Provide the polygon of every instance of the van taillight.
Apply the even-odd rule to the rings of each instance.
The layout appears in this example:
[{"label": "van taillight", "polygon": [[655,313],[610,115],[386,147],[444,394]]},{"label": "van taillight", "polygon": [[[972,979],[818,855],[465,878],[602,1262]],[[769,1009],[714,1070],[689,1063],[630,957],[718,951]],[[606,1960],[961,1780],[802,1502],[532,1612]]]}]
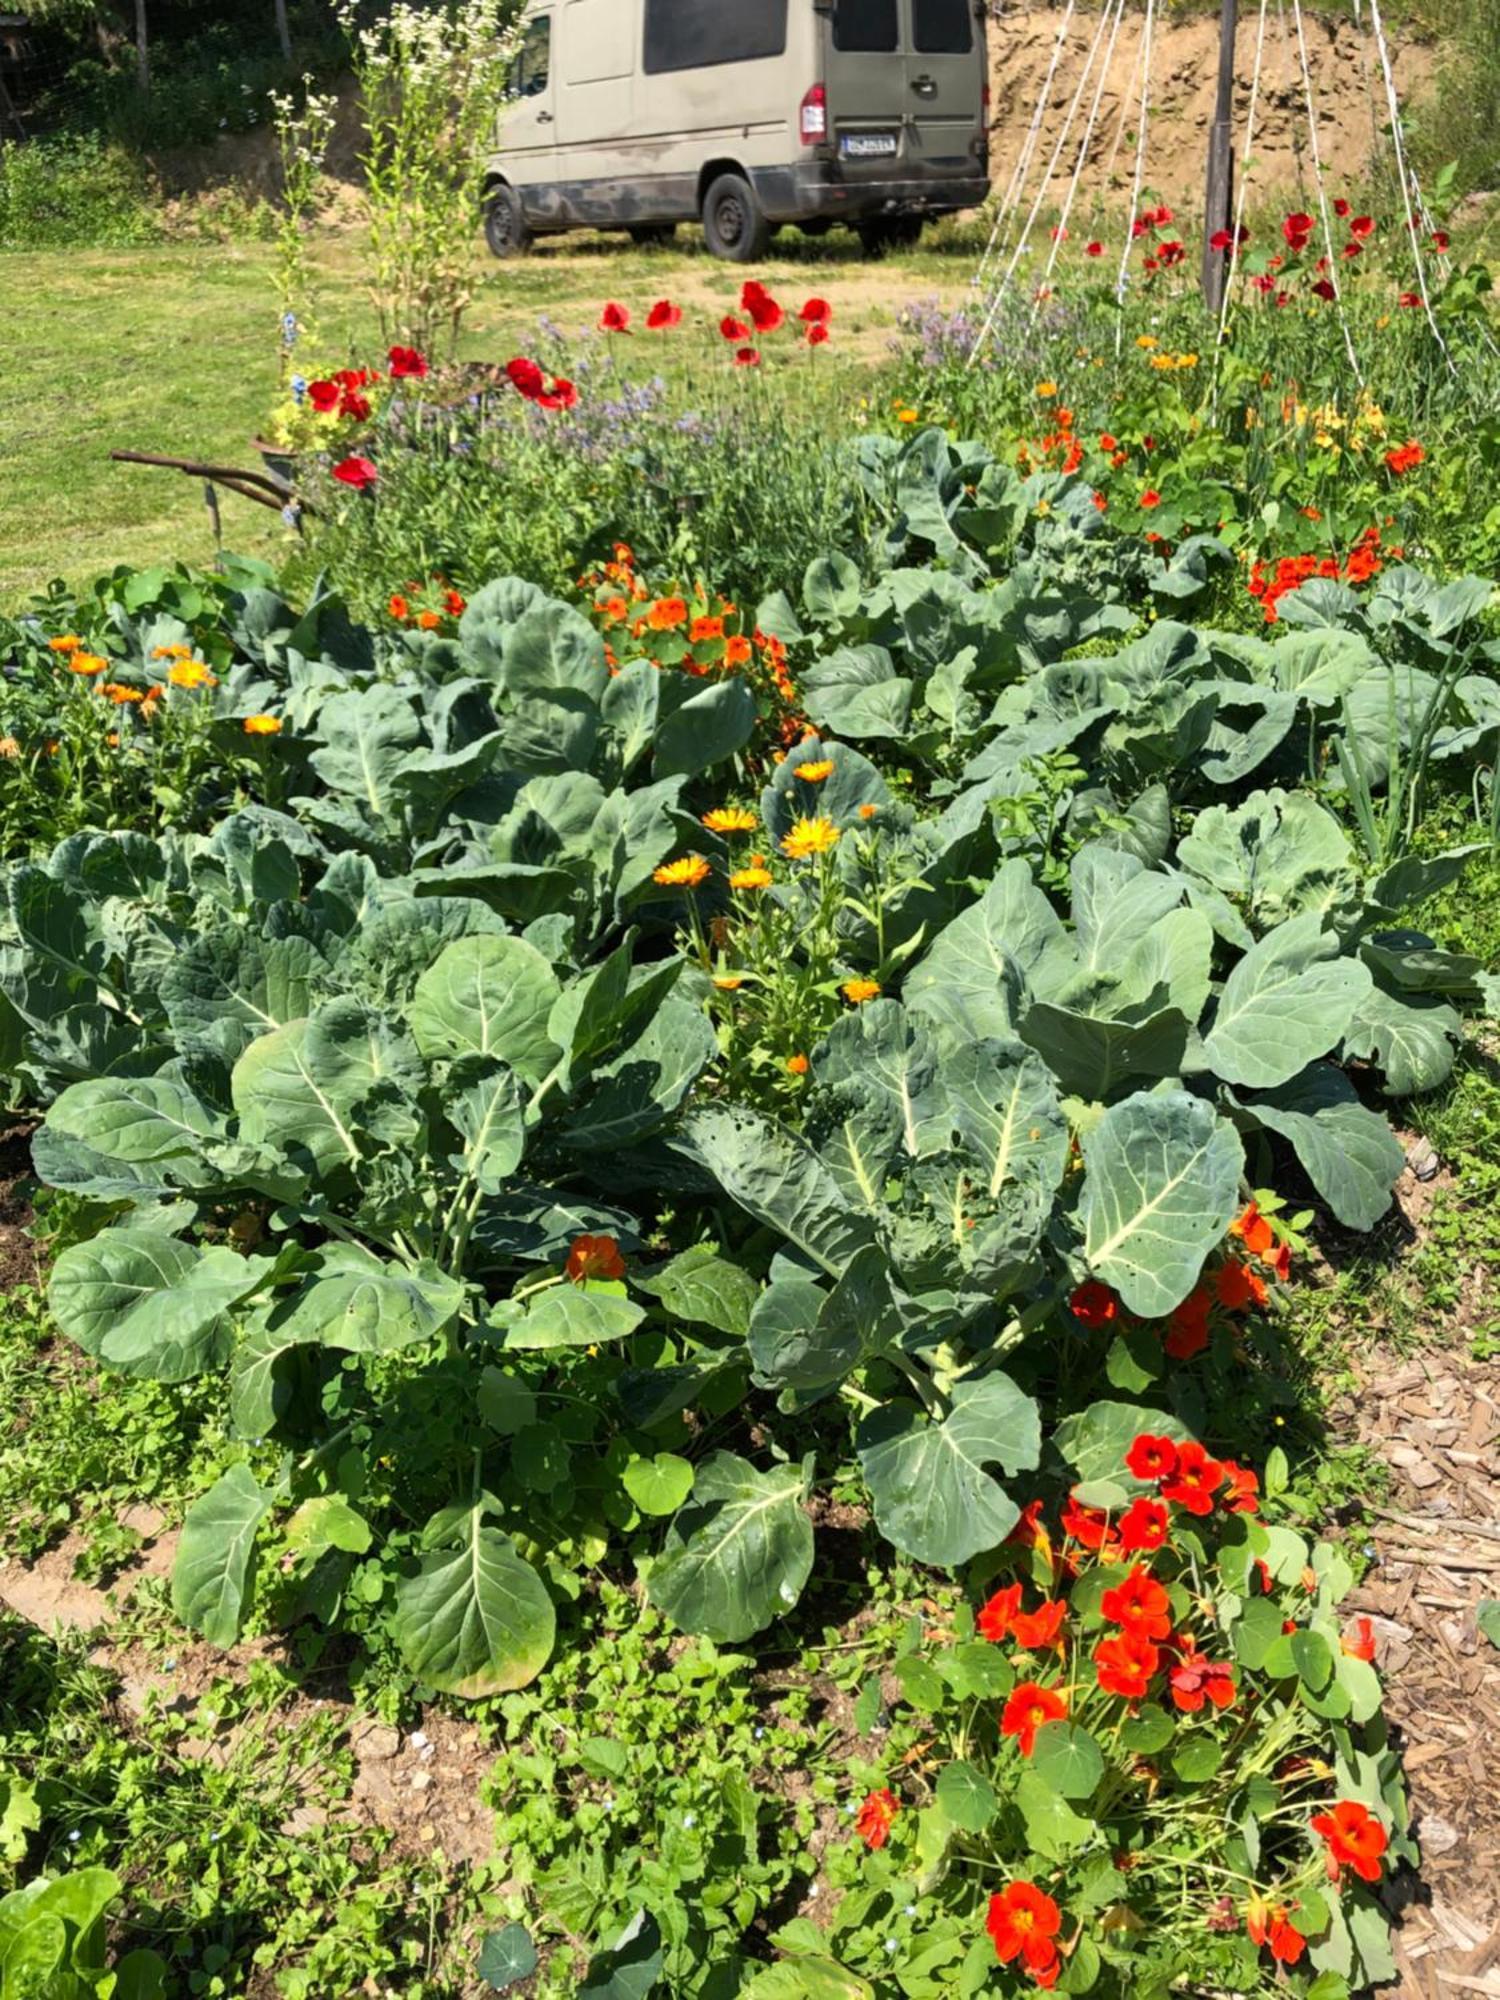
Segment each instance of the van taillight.
[{"label": "van taillight", "polygon": [[990,84],[987,79],[982,86],[981,102],[983,114],[988,117],[991,109],[992,99],[992,93]]},{"label": "van taillight", "polygon": [[812,145],[826,139],[828,130],[827,101],[826,87],[821,83],[816,83],[808,90],[801,102],[800,111],[800,135],[802,145]]}]

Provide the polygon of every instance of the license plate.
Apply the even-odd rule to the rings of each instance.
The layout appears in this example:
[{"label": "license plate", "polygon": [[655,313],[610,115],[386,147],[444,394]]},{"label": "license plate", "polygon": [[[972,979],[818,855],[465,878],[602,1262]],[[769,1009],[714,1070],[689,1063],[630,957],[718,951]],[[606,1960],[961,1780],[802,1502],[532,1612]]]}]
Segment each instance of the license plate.
[{"label": "license plate", "polygon": [[898,149],[897,135],[893,133],[843,133],[840,139],[840,150],[843,156],[851,158],[895,157]]}]

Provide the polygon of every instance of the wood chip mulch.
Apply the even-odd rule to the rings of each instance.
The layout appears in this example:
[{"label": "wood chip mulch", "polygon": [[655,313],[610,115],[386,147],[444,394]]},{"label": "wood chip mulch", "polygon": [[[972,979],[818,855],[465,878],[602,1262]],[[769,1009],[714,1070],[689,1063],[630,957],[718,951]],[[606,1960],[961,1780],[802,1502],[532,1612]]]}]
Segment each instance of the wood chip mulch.
[{"label": "wood chip mulch", "polygon": [[1477,1628],[1479,1600],[1500,1597],[1500,1369],[1451,1346],[1408,1358],[1375,1355],[1359,1398],[1346,1411],[1352,1429],[1391,1465],[1393,1486],[1386,1505],[1370,1505],[1362,1540],[1375,1551],[1371,1569],[1347,1608],[1372,1618],[1390,1718],[1404,1753],[1422,1859],[1420,1881],[1403,1907],[1397,1945],[1401,1993],[1417,2000],[1460,2000],[1469,1995],[1500,1996],[1500,1652]]}]

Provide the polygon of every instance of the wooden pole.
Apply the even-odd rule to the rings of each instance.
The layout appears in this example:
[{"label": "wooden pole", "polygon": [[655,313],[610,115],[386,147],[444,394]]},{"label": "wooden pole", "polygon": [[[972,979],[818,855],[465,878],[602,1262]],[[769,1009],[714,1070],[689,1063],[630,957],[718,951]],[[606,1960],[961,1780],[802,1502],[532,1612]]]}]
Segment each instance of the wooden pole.
[{"label": "wooden pole", "polygon": [[1238,0],[1221,0],[1219,67],[1214,118],[1209,137],[1202,274],[1202,288],[1209,312],[1219,314],[1231,261],[1223,251],[1210,248],[1212,236],[1232,226],[1233,184],[1232,114],[1238,11]]},{"label": "wooden pole", "polygon": [[293,57],[293,47],[289,24],[287,0],[275,0],[275,20],[279,44],[284,60],[290,63]]},{"label": "wooden pole", "polygon": [[147,8],[147,0],[135,0],[135,33],[138,80],[141,92],[149,94],[151,86],[151,78]]}]

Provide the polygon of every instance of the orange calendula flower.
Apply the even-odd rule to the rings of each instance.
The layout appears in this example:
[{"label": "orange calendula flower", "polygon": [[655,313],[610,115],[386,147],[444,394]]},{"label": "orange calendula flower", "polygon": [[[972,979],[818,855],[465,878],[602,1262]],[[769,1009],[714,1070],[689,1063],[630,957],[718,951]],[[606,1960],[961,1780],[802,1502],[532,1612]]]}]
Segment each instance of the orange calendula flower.
[{"label": "orange calendula flower", "polygon": [[572,1241],[564,1272],[571,1282],[580,1283],[590,1280],[622,1280],[626,1275],[626,1267],[616,1239],[608,1235],[581,1234]]},{"label": "orange calendula flower", "polygon": [[167,680],[173,686],[186,689],[217,686],[217,679],[204,662],[189,659],[175,661],[168,671]]},{"label": "orange calendula flower", "polygon": [[708,830],[723,834],[753,832],[759,824],[758,816],[751,809],[740,807],[717,808],[702,816],[702,823]]},{"label": "orange calendula flower", "polygon": [[138,703],[144,700],[144,691],[121,683],[108,682],[101,684],[100,692],[116,705],[120,706]]},{"label": "orange calendula flower", "polygon": [[71,654],[80,650],[85,642],[76,634],[66,634],[53,637],[47,642],[50,650],[59,654]]},{"label": "orange calendula flower", "polygon": [[810,1065],[808,1055],[798,1053],[788,1058],[785,1066],[788,1072],[795,1076],[802,1076],[808,1072]]},{"label": "orange calendula flower", "polygon": [[773,878],[769,870],[757,862],[743,868],[733,871],[729,877],[730,888],[739,891],[759,891],[771,885]]},{"label": "orange calendula flower", "polygon": [[864,803],[859,806],[858,813],[860,819],[868,822],[876,817],[879,809],[875,803]]},{"label": "orange calendula flower", "polygon": [[109,663],[104,657],[75,650],[68,658],[68,668],[70,672],[85,677],[93,677],[105,671]]},{"label": "orange calendula flower", "polygon": [[695,854],[690,854],[656,869],[652,878],[659,885],[665,887],[697,888],[711,873],[711,865],[705,858]]},{"label": "orange calendula flower", "polygon": [[713,976],[712,983],[716,989],[732,992],[738,990],[743,983],[743,975],[737,974],[723,974]]},{"label": "orange calendula flower", "polygon": [[882,989],[879,982],[867,979],[854,978],[844,982],[840,989],[845,999],[854,1005],[860,1005],[880,995]]},{"label": "orange calendula flower", "polygon": [[253,736],[268,736],[281,733],[283,725],[279,718],[268,714],[256,714],[245,718],[243,725],[244,732]]},{"label": "orange calendula flower", "polygon": [[900,1802],[889,1789],[881,1788],[868,1794],[860,1806],[854,1822],[855,1831],[871,1850],[883,1847],[887,1842],[892,1824],[900,1809]]},{"label": "orange calendula flower", "polygon": [[159,660],[186,660],[192,656],[192,648],[186,644],[174,643],[153,648],[151,658]]},{"label": "orange calendula flower", "polygon": [[837,844],[841,832],[827,816],[819,816],[815,818],[799,817],[780,844],[781,850],[788,858],[801,859],[830,851]]},{"label": "orange calendula flower", "polygon": [[819,759],[794,766],[794,775],[805,783],[818,784],[830,777],[836,767],[832,759]]},{"label": "orange calendula flower", "polygon": [[1001,1718],[1001,1734],[1015,1738],[1021,1755],[1028,1758],[1033,1754],[1037,1731],[1047,1723],[1065,1718],[1068,1712],[1067,1701],[1053,1689],[1029,1681],[1018,1684],[1007,1699]]}]

